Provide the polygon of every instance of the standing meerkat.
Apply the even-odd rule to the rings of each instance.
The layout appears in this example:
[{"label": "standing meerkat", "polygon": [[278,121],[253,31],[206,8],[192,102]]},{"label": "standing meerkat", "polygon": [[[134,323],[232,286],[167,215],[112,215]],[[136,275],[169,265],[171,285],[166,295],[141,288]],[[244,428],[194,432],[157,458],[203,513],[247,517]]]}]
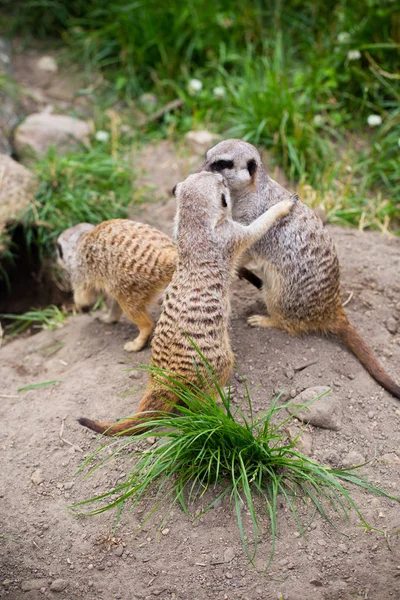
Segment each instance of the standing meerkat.
[{"label": "standing meerkat", "polygon": [[[162,313],[156,327],[152,343],[152,365],[171,373],[175,378],[183,378],[187,383],[199,385],[199,374],[205,388],[215,394],[213,383],[206,366],[199,363],[199,354],[191,343],[191,339],[208,362],[221,386],[226,383],[233,364],[233,359],[228,332],[228,321],[230,309],[229,292],[239,256],[266,232],[280,218],[285,218],[293,207],[293,200],[285,200],[275,205],[248,226],[232,221],[229,191],[221,175],[209,173],[199,173],[190,176],[176,186],[177,209],[175,228],[179,256],[177,269],[165,294]],[[138,427],[161,412],[174,410],[171,404],[178,401],[177,397],[151,375],[148,387],[139,405],[137,414],[114,425],[82,418],[80,424],[100,433],[130,435],[142,431],[146,426]]]},{"label": "standing meerkat", "polygon": [[123,348],[130,353],[141,350],[145,345],[154,328],[154,323],[147,311],[147,306],[169,283],[175,270],[178,256],[176,245],[169,237],[151,226],[129,220],[117,219],[104,222],[96,226],[86,223],[79,224],[66,230],[58,237],[57,244],[58,263],[69,273],[77,309],[84,309],[93,305],[102,292],[111,297],[110,313],[100,318],[105,323],[114,323],[118,321],[123,311],[139,328],[139,335],[132,341],[126,343]]},{"label": "standing meerkat", "polygon": [[[254,260],[262,268],[262,281],[246,269],[241,269],[242,276],[263,290],[269,316],[252,315],[248,320],[251,326],[280,328],[292,334],[314,332],[334,334],[340,338],[375,379],[388,391],[400,399],[400,386],[395,383],[379,364],[369,347],[346,317],[340,297],[340,283],[339,264],[333,241],[317,215],[299,200],[290,216],[280,221],[252,246],[246,256],[247,260]],[[267,175],[257,148],[239,139],[228,139],[208,150],[202,170],[223,173],[231,193],[233,218],[244,224],[248,224],[283,199],[289,197],[290,193]]]}]

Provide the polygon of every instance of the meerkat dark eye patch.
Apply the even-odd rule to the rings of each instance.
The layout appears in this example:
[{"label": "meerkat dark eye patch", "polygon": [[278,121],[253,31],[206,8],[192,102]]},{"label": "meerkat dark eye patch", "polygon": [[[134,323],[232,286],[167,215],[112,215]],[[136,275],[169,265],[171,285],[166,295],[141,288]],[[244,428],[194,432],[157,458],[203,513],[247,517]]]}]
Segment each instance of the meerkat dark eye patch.
[{"label": "meerkat dark eye patch", "polygon": [[254,159],[250,159],[247,163],[247,168],[249,172],[250,176],[253,176],[257,169],[257,165],[255,160]]},{"label": "meerkat dark eye patch", "polygon": [[221,202],[223,207],[225,208],[229,205],[227,205],[226,197],[224,193],[222,193],[221,198]]},{"label": "meerkat dark eye patch", "polygon": [[175,198],[176,196],[177,183],[172,190],[172,193]]},{"label": "meerkat dark eye patch", "polygon": [[62,247],[58,242],[57,245],[57,249],[60,259],[63,259],[63,252]]},{"label": "meerkat dark eye patch", "polygon": [[225,169],[231,169],[235,166],[233,160],[219,160],[212,163],[211,163],[210,167],[211,171],[221,171]]}]

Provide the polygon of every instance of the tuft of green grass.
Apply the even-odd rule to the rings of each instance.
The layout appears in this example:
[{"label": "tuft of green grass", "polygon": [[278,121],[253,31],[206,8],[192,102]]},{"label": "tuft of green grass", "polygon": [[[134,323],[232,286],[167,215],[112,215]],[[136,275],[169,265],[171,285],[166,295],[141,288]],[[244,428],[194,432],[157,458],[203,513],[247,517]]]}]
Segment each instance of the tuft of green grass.
[{"label": "tuft of green grass", "polygon": [[13,314],[0,314],[0,318],[11,321],[11,323],[5,327],[5,332],[8,338],[14,338],[31,327],[35,329],[44,329],[53,330],[63,326],[65,319],[69,316],[66,312],[54,305],[51,305],[43,309],[32,309],[21,315]]},{"label": "tuft of green grass", "polygon": [[[100,467],[110,466],[108,462],[123,454],[129,464],[125,479],[109,491],[75,504],[71,507],[74,512],[82,515],[95,515],[116,507],[118,518],[125,505],[133,509],[142,501],[149,501],[150,507],[146,520],[158,509],[167,510],[178,503],[189,518],[191,505],[203,498],[208,490],[215,496],[198,517],[226,496],[235,508],[239,534],[247,558],[254,564],[260,535],[268,529],[271,541],[270,563],[273,557],[278,528],[279,505],[284,502],[289,508],[296,524],[303,535],[304,527],[297,507],[299,501],[305,502],[331,524],[335,512],[347,518],[351,510],[355,511],[361,522],[368,527],[351,494],[351,488],[360,487],[367,492],[400,501],[357,474],[356,467],[345,469],[333,469],[322,465],[298,451],[295,440],[287,438],[284,428],[293,417],[282,416],[287,404],[278,404],[279,397],[272,401],[270,407],[263,415],[252,414],[250,395],[246,387],[249,418],[241,408],[233,405],[230,391],[221,389],[207,364],[208,373],[213,378],[222,406],[218,406],[211,395],[204,391],[201,380],[198,386],[188,385],[183,381],[154,367],[145,368],[169,390],[173,390],[179,400],[179,414],[175,416],[169,413],[149,423],[151,428],[148,432],[127,438],[109,440],[84,462],[81,469],[88,469],[87,476]],[[150,436],[158,440],[151,450],[141,450],[131,445]],[[94,509],[84,510],[94,503]]]},{"label": "tuft of green grass", "polygon": [[63,230],[80,222],[89,222],[95,224],[111,218],[126,218],[127,209],[133,198],[132,182],[133,176],[128,163],[119,155],[113,155],[109,145],[95,143],[92,147],[81,152],[60,156],[54,149],[44,158],[36,163],[33,169],[41,184],[35,196],[35,203],[19,218],[24,226],[27,248],[33,245],[37,247],[41,257],[53,253],[55,239]]}]

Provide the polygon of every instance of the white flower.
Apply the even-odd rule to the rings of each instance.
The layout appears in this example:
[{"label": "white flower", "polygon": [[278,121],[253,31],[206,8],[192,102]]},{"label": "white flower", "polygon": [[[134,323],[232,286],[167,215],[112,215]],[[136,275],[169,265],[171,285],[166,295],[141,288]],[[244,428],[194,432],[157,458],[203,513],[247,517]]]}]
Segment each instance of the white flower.
[{"label": "white flower", "polygon": [[190,79],[188,85],[188,90],[191,95],[195,95],[201,91],[203,87],[203,82],[197,79]]},{"label": "white flower", "polygon": [[359,60],[361,57],[361,53],[360,51],[356,49],[357,50],[352,50],[348,51],[347,55],[347,59],[350,61],[355,60]]},{"label": "white flower", "polygon": [[225,88],[221,86],[218,86],[214,88],[213,91],[214,96],[218,99],[222,99],[225,95]]},{"label": "white flower", "polygon": [[99,130],[98,130],[95,135],[95,139],[98,141],[103,142],[107,142],[109,139],[109,134],[107,131]]},{"label": "white flower", "polygon": [[338,34],[338,38],[337,38],[339,43],[346,43],[350,41],[351,37],[349,32],[342,32]]},{"label": "white flower", "polygon": [[380,115],[372,114],[373,115],[369,115],[367,119],[367,122],[370,127],[374,127],[379,126],[382,124],[382,119]]},{"label": "white flower", "polygon": [[314,125],[318,127],[319,126],[321,126],[324,122],[324,117],[321,115],[318,114],[314,116],[313,121]]}]

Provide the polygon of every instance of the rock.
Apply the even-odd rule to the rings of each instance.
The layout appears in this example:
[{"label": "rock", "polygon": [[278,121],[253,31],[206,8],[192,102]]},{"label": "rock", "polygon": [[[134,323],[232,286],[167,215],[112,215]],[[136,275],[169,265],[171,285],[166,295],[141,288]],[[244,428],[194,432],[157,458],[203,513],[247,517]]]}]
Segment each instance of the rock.
[{"label": "rock", "polygon": [[53,581],[50,586],[50,590],[56,592],[62,592],[67,586],[68,585],[66,581],[62,579],[57,579]]},{"label": "rock", "polygon": [[231,562],[235,557],[236,555],[235,551],[233,547],[229,547],[225,549],[224,554],[224,562],[227,563]]},{"label": "rock", "polygon": [[2,84],[0,90],[0,152],[10,155],[12,151],[11,145],[9,141],[13,130],[18,121],[19,102],[17,96],[17,91],[11,79],[11,46],[8,40],[0,37],[0,76],[2,79]]},{"label": "rock", "polygon": [[121,557],[124,552],[124,547],[121,545],[119,545],[115,548],[114,553],[115,555],[119,557]]},{"label": "rock", "polygon": [[310,584],[315,586],[318,587],[322,587],[323,585],[323,584],[320,580],[316,579],[312,579],[311,581],[310,579]]},{"label": "rock", "polygon": [[91,129],[90,125],[84,121],[70,116],[44,113],[36,113],[28,116],[16,129],[14,135],[14,149],[21,159],[28,160],[36,155],[43,156],[48,150],[52,146],[56,148],[59,154],[63,154],[79,150],[82,144],[89,144]]},{"label": "rock", "polygon": [[365,463],[365,458],[358,452],[354,450],[351,450],[344,458],[342,462],[343,466],[347,468],[348,467],[356,466]]},{"label": "rock", "polygon": [[132,379],[137,379],[137,380],[142,378],[143,374],[144,373],[138,370],[134,370],[130,372],[129,377]]},{"label": "rock", "polygon": [[392,334],[396,334],[397,332],[398,326],[396,321],[393,317],[389,317],[386,322],[386,327],[388,331]]},{"label": "rock", "polygon": [[[293,415],[300,420],[318,427],[337,431],[341,429],[342,410],[341,405],[339,400],[332,391],[329,392],[330,388],[322,386],[308,388],[295,397],[293,404],[290,404],[287,409],[289,414]],[[323,393],[324,395],[313,402],[303,409],[299,410],[300,406],[306,404]]]},{"label": "rock", "polygon": [[56,73],[58,70],[58,68],[56,60],[51,56],[44,55],[37,62],[37,68],[43,71],[49,72],[52,73]]},{"label": "rock", "polygon": [[163,536],[169,535],[168,534],[170,530],[169,528],[166,528],[161,531],[161,532]]},{"label": "rock", "polygon": [[294,369],[290,366],[289,366],[285,369],[284,373],[286,377],[290,380],[292,380],[294,377],[295,373]]},{"label": "rock", "polygon": [[63,486],[64,490],[71,490],[74,484],[73,482],[65,482]]},{"label": "rock", "polygon": [[21,589],[22,591],[27,592],[33,590],[39,590],[42,588],[46,588],[47,586],[47,580],[45,579],[35,579],[33,580],[26,580],[21,582]]},{"label": "rock", "polygon": [[[26,168],[18,163],[7,155],[0,154],[0,236],[3,232],[7,225],[18,219],[19,215],[34,201],[34,193],[38,186],[38,183],[34,175]],[[4,249],[0,242],[0,254]]]},{"label": "rock", "polygon": [[205,130],[193,130],[186,133],[185,140],[190,149],[197,154],[203,155],[206,151],[216,143],[219,138],[216,134],[210,132]]},{"label": "rock", "polygon": [[31,480],[35,485],[39,485],[44,482],[45,479],[44,479],[43,475],[42,470],[38,469],[34,471],[31,476]]}]

